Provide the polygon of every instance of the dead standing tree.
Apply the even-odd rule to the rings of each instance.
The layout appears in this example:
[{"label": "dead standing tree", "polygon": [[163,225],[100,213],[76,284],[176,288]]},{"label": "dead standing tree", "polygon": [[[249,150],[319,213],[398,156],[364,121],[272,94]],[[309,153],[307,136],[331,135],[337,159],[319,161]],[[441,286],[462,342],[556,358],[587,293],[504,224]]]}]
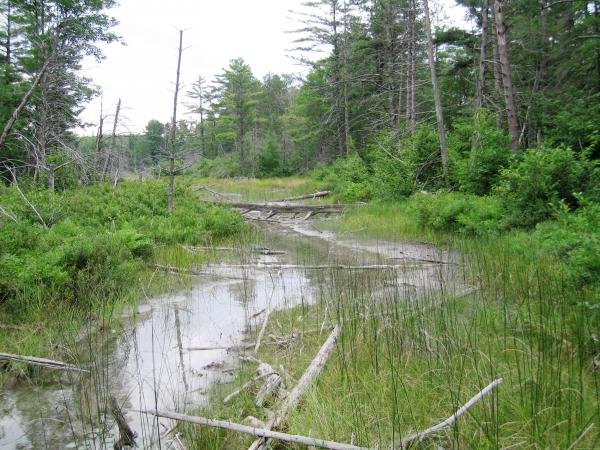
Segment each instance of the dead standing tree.
[{"label": "dead standing tree", "polygon": [[428,0],[423,0],[425,23],[425,28],[427,39],[427,52],[431,75],[435,105],[436,116],[438,129],[442,166],[446,183],[448,185],[448,147],[444,122],[443,110],[442,108],[440,91],[435,64],[433,45],[433,40],[432,36]]},{"label": "dead standing tree", "polygon": [[169,179],[167,203],[167,208],[170,213],[173,210],[174,202],[174,180],[176,171],[175,166],[176,151],[177,117],[178,96],[180,85],[180,74],[183,39],[183,30],[179,30],[179,42],[178,57],[176,77],[173,106],[173,112],[171,128],[171,133],[169,147]]},{"label": "dead standing tree", "polygon": [[119,117],[121,106],[121,99],[119,98],[116,109],[114,122],[111,136],[111,140],[105,156],[104,162],[100,179],[104,181],[110,169],[114,148],[116,140],[116,135],[118,124]]}]

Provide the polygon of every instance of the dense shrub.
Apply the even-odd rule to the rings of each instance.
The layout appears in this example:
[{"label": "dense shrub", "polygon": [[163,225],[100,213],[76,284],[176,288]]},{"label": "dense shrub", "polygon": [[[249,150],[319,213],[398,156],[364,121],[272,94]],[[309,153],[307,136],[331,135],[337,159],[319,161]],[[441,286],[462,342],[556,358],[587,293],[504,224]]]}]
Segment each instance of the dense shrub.
[{"label": "dense shrub", "polygon": [[374,193],[374,188],[369,170],[365,162],[358,155],[354,154],[346,158],[342,158],[335,160],[329,167],[320,167],[313,172],[313,178],[319,181],[324,181],[327,188],[333,189],[337,194],[339,199],[346,202],[362,201],[371,199]]},{"label": "dense shrub", "polygon": [[569,278],[578,285],[600,283],[600,205],[581,199],[582,207],[571,213],[565,205],[557,214],[557,220],[539,224],[535,231],[534,236],[544,250],[558,257],[566,263]]},{"label": "dense shrub", "polygon": [[476,235],[483,235],[496,234],[505,229],[504,214],[500,200],[492,196],[481,197],[459,193],[442,193],[432,194],[420,193],[411,198],[408,207],[409,214],[413,214],[419,225],[438,231],[450,231]]},{"label": "dense shrub", "polygon": [[577,193],[591,190],[592,177],[597,170],[594,163],[589,160],[583,155],[577,155],[570,149],[559,147],[551,149],[537,148],[524,152],[520,159],[514,161],[509,168],[502,170],[495,192],[502,197],[509,213],[509,223],[514,226],[530,227],[542,221],[552,217],[561,202],[565,202],[570,208],[578,207]]},{"label": "dense shrub", "polygon": [[81,294],[82,286],[92,286],[99,292],[115,291],[127,286],[158,244],[199,243],[234,234],[242,228],[242,220],[236,212],[200,202],[189,190],[181,188],[175,190],[175,210],[169,215],[166,208],[166,185],[160,181],[139,183],[122,183],[115,189],[107,185],[99,185],[53,194],[46,191],[30,191],[25,194],[38,210],[49,229],[44,228],[37,216],[25,203],[13,188],[0,187],[0,204],[18,219],[18,224],[4,216],[0,216],[0,301],[16,315],[22,307],[20,301],[25,298],[58,299],[80,303],[85,299]]},{"label": "dense shrub", "polygon": [[513,156],[508,137],[505,133],[496,129],[494,118],[483,109],[478,120],[456,123],[453,130],[448,136],[452,166],[450,173],[454,183],[464,192],[480,195],[486,195],[490,192],[493,185],[497,182],[501,170],[509,166]]},{"label": "dense shrub", "polygon": [[368,147],[369,156],[373,161],[373,177],[378,196],[390,198],[400,198],[422,190],[436,190],[444,186],[441,167],[438,136],[436,131],[428,126],[419,126],[413,135],[398,136],[388,132],[381,133]]},{"label": "dense shrub", "polygon": [[187,171],[188,174],[192,174],[200,177],[221,178],[226,178],[240,176],[241,174],[239,159],[236,155],[229,155],[212,159],[208,158],[202,158]]}]

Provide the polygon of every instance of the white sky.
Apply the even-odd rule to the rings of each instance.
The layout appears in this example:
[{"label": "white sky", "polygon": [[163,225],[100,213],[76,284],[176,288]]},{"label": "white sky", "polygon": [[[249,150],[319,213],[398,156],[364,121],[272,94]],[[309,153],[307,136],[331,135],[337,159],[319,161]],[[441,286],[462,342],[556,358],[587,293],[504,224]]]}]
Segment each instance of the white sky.
[{"label": "white sky", "polygon": [[[93,60],[85,60],[82,73],[102,89],[105,115],[110,116],[104,124],[108,127],[118,99],[122,98],[122,114],[118,132],[142,132],[150,119],[168,122],[172,113],[172,99],[175,75],[179,29],[184,29],[184,51],[182,59],[183,94],[177,115],[184,119],[186,108],[182,103],[186,101],[185,93],[200,74],[210,81],[226,67],[231,59],[241,56],[250,65],[255,76],[261,78],[268,73],[297,73],[306,71],[289,57],[295,35],[286,32],[300,27],[290,10],[300,10],[301,0],[121,0],[119,6],[107,11],[120,22],[114,31],[123,38],[124,45],[116,43],[102,46],[106,58],[98,64]],[[440,12],[440,19],[447,25],[468,26],[464,20],[465,12],[451,0],[438,0],[436,10]],[[83,121],[95,126],[77,132],[94,135],[100,111],[100,97],[89,103],[80,116]]]}]

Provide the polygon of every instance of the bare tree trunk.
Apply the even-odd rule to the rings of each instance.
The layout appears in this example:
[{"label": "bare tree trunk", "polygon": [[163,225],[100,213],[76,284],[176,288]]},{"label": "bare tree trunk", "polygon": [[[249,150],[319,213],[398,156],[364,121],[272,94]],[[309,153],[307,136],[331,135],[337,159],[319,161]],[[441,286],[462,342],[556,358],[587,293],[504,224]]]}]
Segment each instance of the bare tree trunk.
[{"label": "bare tree trunk", "polygon": [[411,134],[414,133],[416,129],[416,34],[415,30],[416,12],[416,7],[415,0],[410,0],[409,21],[409,66],[407,98],[407,108]]},{"label": "bare tree trunk", "polygon": [[494,0],[494,18],[496,26],[496,35],[498,46],[498,52],[501,65],[502,81],[507,111],[508,121],[508,129],[511,140],[511,146],[514,151],[519,151],[519,129],[517,115],[516,103],[514,97],[514,90],[510,65],[507,41],[506,40],[506,31],[503,14],[503,0]]},{"label": "bare tree trunk", "polygon": [[481,15],[482,27],[481,42],[479,68],[479,76],[477,84],[476,110],[477,114],[483,105],[483,101],[485,93],[485,83],[487,64],[486,66],[487,54],[487,38],[488,6],[488,0],[483,0]]},{"label": "bare tree trunk", "polygon": [[36,77],[33,81],[31,87],[23,97],[21,101],[17,107],[13,112],[8,120],[5,125],[2,133],[0,136],[0,150],[3,148],[14,125],[19,115],[23,109],[28,103],[34,91],[47,69],[49,64],[48,58],[44,63],[40,71]]},{"label": "bare tree trunk", "polygon": [[347,20],[348,8],[346,1],[344,3],[344,37],[343,60],[343,89],[344,111],[344,151],[346,156],[348,155],[350,148],[350,143],[351,137],[350,137],[349,114],[348,85],[349,83],[348,76],[348,24]]},{"label": "bare tree trunk", "polygon": [[180,73],[182,52],[183,36],[183,30],[180,30],[179,41],[178,58],[175,89],[174,94],[173,111],[171,132],[169,162],[169,180],[167,204],[167,208],[170,213],[173,209],[174,203],[174,189],[175,167],[176,145],[177,115],[178,95],[180,84]]},{"label": "bare tree trunk", "polygon": [[100,163],[102,158],[103,144],[103,125],[104,121],[103,112],[103,99],[101,99],[100,112],[99,124],[97,137],[96,142],[94,171],[97,172],[93,175],[98,178],[98,181],[102,181],[100,177],[102,168],[100,167]]},{"label": "bare tree trunk", "polygon": [[449,184],[448,175],[448,147],[444,122],[440,91],[436,72],[433,48],[433,42],[431,28],[428,0],[423,0],[423,3],[425,15],[425,25],[427,37],[427,51],[431,74],[431,79],[433,87],[434,98],[440,145],[440,149],[444,176],[446,184]]},{"label": "bare tree trunk", "polygon": [[334,67],[334,77],[333,81],[334,87],[334,103],[336,123],[338,151],[340,157],[346,154],[344,142],[342,138],[342,121],[340,101],[340,68],[339,47],[337,27],[337,14],[338,16],[337,0],[332,2],[332,11],[333,45]]},{"label": "bare tree trunk", "polygon": [[485,92],[485,88],[487,48],[487,31],[488,9],[488,0],[483,0],[481,12],[481,19],[482,27],[480,52],[479,69],[479,76],[477,82],[475,113],[476,128],[473,134],[472,146],[472,150],[475,150],[479,144],[479,132],[480,112],[483,105]]},{"label": "bare tree trunk", "polygon": [[106,177],[110,167],[112,155],[114,147],[116,140],[116,133],[118,125],[118,122],[121,104],[121,99],[119,99],[117,104],[111,137],[111,140],[106,155],[104,162],[103,169],[101,175],[101,180],[104,181]]},{"label": "bare tree trunk", "polygon": [[[492,15],[492,39],[494,79],[494,84],[497,95],[503,96],[502,78],[501,76],[500,61],[498,49],[498,45],[496,27],[494,7],[491,11]],[[502,110],[498,109],[496,116],[496,129],[500,132],[503,128],[504,115]]]}]

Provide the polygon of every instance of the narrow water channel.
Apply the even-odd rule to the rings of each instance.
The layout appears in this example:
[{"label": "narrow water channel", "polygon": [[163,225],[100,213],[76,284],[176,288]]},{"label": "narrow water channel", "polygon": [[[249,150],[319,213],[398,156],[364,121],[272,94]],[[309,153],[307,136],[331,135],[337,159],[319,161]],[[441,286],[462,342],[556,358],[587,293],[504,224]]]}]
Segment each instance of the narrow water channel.
[{"label": "narrow water channel", "polygon": [[[211,276],[199,277],[191,289],[151,299],[122,317],[118,329],[90,335],[76,351],[90,374],[61,374],[44,383],[29,381],[18,383],[0,393],[0,449],[112,449],[119,432],[105,406],[109,395],[114,396],[125,412],[128,423],[137,434],[138,449],[172,448],[166,432],[174,425],[168,420],[142,414],[135,410],[158,409],[184,412],[206,404],[209,390],[216,383],[230,383],[239,364],[239,355],[251,347],[248,331],[256,328],[262,320],[261,311],[287,308],[300,304],[310,304],[335,289],[334,283],[355,283],[372,297],[388,295],[391,289],[398,299],[421,295],[429,290],[465,289],[456,268],[457,256],[425,245],[374,241],[340,240],[331,234],[319,232],[304,225],[292,227],[264,224],[264,240],[269,246],[287,252],[280,256],[254,256],[245,267],[231,267],[241,261],[234,251],[227,259],[229,266],[219,265],[210,268]],[[297,265],[326,264],[391,264],[390,260],[404,262],[406,269],[386,271],[353,271],[351,281],[343,275],[330,277],[326,270],[280,269],[277,264]]]}]

